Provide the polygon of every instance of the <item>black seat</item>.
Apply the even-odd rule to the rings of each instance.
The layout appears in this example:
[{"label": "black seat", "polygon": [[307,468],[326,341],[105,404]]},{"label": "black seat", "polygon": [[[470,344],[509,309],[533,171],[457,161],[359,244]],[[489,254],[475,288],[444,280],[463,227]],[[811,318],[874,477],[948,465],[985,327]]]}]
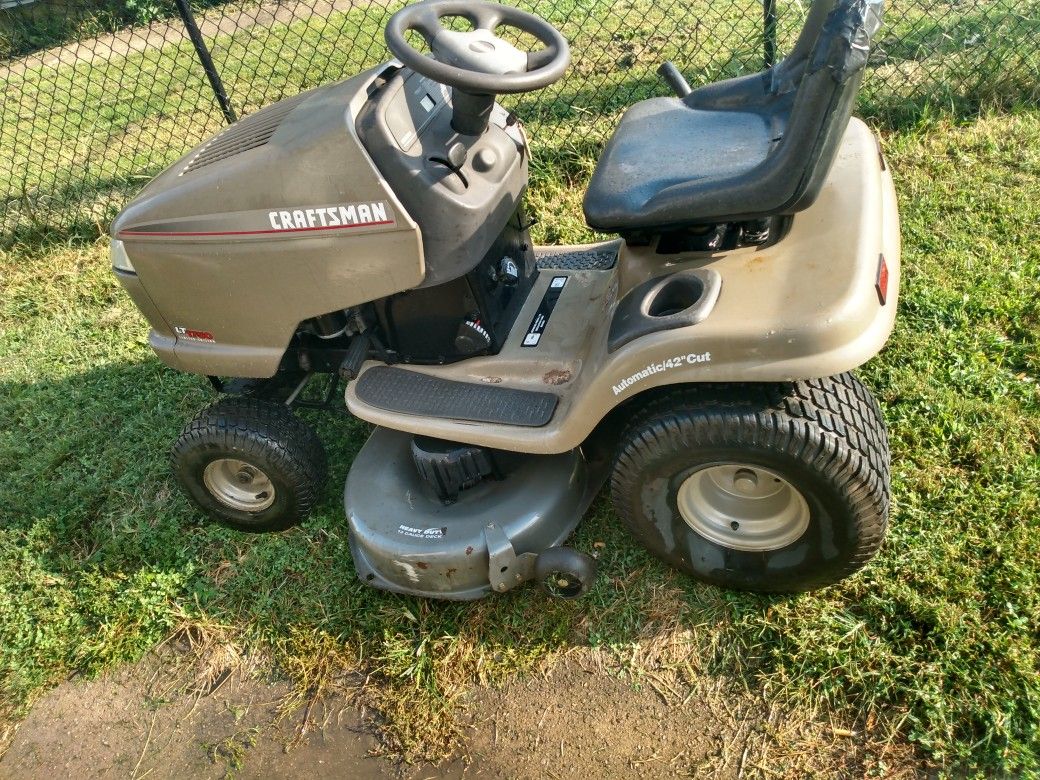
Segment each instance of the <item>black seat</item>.
[{"label": "black seat", "polygon": [[583,203],[589,226],[603,231],[629,234],[790,214],[809,207],[816,198],[845,133],[869,51],[870,38],[880,24],[882,0],[816,0],[793,50],[782,62],[762,73],[708,85],[680,98],[654,98],[635,104],[625,114],[598,162]]}]

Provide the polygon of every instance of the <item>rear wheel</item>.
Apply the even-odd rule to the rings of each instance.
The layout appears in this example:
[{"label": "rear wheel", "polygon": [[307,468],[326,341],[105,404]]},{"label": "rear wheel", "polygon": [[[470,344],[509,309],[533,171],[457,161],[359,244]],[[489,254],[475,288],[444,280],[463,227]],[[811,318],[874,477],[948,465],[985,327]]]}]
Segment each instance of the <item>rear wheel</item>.
[{"label": "rear wheel", "polygon": [[773,592],[808,590],[835,582],[860,569],[878,550],[885,534],[889,499],[889,457],[887,437],[879,408],[867,389],[851,373],[834,377],[792,383],[689,387],[658,399],[632,422],[622,437],[610,481],[614,506],[631,530],[657,557],[703,580],[729,588]]},{"label": "rear wheel", "polygon": [[284,530],[302,521],[319,498],[327,470],[326,454],[318,436],[284,405],[249,397],[228,397],[205,409],[184,428],[172,451],[173,471],[190,498],[210,517],[237,530],[256,532]]}]

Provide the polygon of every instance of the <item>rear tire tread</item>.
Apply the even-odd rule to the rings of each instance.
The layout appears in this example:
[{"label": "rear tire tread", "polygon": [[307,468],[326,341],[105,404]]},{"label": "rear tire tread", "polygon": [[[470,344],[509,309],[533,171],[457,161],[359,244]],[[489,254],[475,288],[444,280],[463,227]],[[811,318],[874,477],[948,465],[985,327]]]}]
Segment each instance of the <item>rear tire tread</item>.
[{"label": "rear tire tread", "polygon": [[879,406],[864,385],[850,372],[832,377],[778,384],[709,384],[683,387],[656,397],[639,410],[623,432],[611,479],[611,493],[615,506],[630,529],[637,530],[631,514],[641,467],[661,451],[697,444],[740,443],[761,447],[801,461],[837,485],[853,517],[858,544],[841,569],[782,590],[805,590],[829,584],[854,573],[875,555],[887,531],[890,469],[888,439]]}]

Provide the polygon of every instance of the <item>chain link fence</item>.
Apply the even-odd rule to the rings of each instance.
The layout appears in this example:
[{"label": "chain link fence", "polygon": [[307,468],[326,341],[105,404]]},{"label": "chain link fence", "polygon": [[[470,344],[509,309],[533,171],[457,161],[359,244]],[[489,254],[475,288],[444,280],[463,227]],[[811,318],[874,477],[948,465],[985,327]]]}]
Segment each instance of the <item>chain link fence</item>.
[{"label": "chain link fence", "polygon": [[[399,0],[285,0],[223,3],[180,0],[0,0],[0,229],[5,240],[37,240],[46,233],[97,235],[121,205],[166,165],[237,117],[304,89],[341,79],[388,58],[381,31]],[[599,149],[626,105],[668,91],[654,71],[666,59],[674,61],[693,86],[760,70],[776,50],[780,57],[799,30],[810,0],[522,0],[519,5],[552,21],[572,43],[573,64],[566,78],[548,88],[510,101],[531,130],[536,174],[567,177],[569,185],[582,187]],[[1040,98],[1040,0],[891,0],[871,58],[858,112],[890,128],[917,121],[923,112],[944,111],[967,117],[983,108],[1036,104]]]}]

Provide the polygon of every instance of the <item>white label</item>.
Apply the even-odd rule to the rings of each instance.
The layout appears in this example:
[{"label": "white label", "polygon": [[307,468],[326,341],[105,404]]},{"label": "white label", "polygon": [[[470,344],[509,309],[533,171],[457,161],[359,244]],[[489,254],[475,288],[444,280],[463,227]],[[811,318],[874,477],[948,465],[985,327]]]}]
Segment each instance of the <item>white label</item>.
[{"label": "white label", "polygon": [[353,227],[371,225],[385,225],[395,223],[386,201],[374,201],[321,207],[288,209],[268,212],[269,227],[273,231],[290,231],[313,230]]},{"label": "white label", "polygon": [[422,529],[400,524],[397,530],[399,534],[413,538],[428,539],[439,539],[445,537],[445,529],[441,528],[430,528]]},{"label": "white label", "polygon": [[567,276],[556,276],[551,279],[550,283],[528,328],[522,343],[522,347],[532,347],[538,345],[541,337],[548,325],[549,319],[560,297],[567,282]]},{"label": "white label", "polygon": [[655,374],[667,371],[698,364],[711,362],[711,352],[691,353],[670,357],[661,362],[652,364],[630,376],[623,379],[612,386],[613,394],[617,396],[633,385]]}]

